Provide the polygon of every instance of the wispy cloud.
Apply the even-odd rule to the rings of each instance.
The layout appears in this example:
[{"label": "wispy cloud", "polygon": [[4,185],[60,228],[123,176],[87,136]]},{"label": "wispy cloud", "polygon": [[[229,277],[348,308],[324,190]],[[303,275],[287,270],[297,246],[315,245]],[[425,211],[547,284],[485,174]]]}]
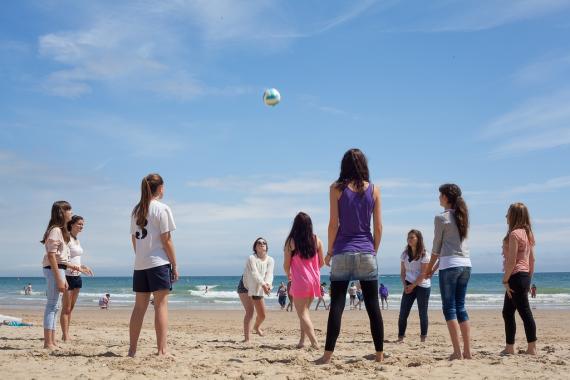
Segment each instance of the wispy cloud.
[{"label": "wispy cloud", "polygon": [[528,64],[517,71],[513,76],[514,81],[519,84],[526,85],[532,85],[550,82],[564,76],[568,77],[570,74],[570,54],[566,54],[561,56],[547,58]]},{"label": "wispy cloud", "polygon": [[482,128],[481,138],[496,140],[497,145],[491,153],[492,156],[497,157],[515,154],[522,154],[532,151],[557,147],[570,144],[570,105],[570,90],[564,90],[551,95],[530,100],[497,118]]}]

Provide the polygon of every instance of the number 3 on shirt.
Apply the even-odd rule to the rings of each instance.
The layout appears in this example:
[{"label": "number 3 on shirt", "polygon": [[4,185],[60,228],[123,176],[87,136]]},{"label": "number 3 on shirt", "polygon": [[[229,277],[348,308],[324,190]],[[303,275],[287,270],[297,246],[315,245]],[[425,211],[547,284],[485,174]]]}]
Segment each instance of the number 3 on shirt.
[{"label": "number 3 on shirt", "polygon": [[145,221],[144,225],[141,229],[142,232],[137,231],[135,234],[136,239],[142,240],[143,239],[147,236],[147,229],[143,227],[146,227],[148,223],[148,220],[145,219]]}]

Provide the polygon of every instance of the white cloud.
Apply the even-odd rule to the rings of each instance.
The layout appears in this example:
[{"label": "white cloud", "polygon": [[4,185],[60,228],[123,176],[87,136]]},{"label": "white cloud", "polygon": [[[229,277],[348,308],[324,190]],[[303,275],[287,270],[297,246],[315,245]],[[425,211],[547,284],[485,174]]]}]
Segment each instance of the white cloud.
[{"label": "white cloud", "polygon": [[542,83],[554,80],[565,75],[567,76],[570,71],[570,54],[565,55],[552,58],[546,58],[539,61],[528,64],[517,71],[513,76],[516,83],[527,85],[541,84]]}]

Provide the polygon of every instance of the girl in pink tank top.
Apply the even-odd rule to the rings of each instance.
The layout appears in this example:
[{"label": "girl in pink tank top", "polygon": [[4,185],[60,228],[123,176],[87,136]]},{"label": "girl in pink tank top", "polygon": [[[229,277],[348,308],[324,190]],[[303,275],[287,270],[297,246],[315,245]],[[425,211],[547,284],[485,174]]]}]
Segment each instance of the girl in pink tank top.
[{"label": "girl in pink tank top", "polygon": [[320,268],[324,265],[323,246],[319,238],[313,234],[313,228],[311,218],[305,213],[299,212],[295,218],[290,233],[286,240],[284,250],[284,270],[291,282],[291,287],[290,292],[293,297],[293,302],[300,320],[301,336],[297,347],[300,348],[304,347],[305,336],[308,336],[313,348],[319,347],[317,342],[309,312],[310,306],[314,298],[320,296]]}]

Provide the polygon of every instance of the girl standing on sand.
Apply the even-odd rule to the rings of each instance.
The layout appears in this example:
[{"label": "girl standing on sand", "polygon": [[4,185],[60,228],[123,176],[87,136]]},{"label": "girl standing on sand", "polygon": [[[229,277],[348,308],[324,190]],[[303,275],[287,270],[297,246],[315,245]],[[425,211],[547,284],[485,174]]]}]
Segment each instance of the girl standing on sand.
[{"label": "girl standing on sand", "polygon": [[503,312],[502,312],[505,325],[506,341],[506,346],[502,354],[514,354],[515,333],[516,333],[515,311],[518,311],[523,321],[528,345],[526,354],[536,355],[536,326],[528,299],[528,294],[534,270],[535,259],[534,250],[535,241],[531,226],[529,211],[523,203],[515,203],[509,206],[507,216],[508,231],[503,241],[503,255],[504,259],[503,268],[504,272],[503,283],[506,290],[504,300]]},{"label": "girl standing on sand", "polygon": [[130,344],[128,355],[134,357],[136,353],[138,341],[144,317],[152,293],[154,297],[155,325],[158,352],[159,356],[167,354],[168,306],[168,295],[172,288],[172,283],[178,280],[177,264],[175,250],[170,233],[176,229],[172,213],[169,207],[160,201],[164,194],[164,183],[162,177],[158,174],[150,174],[142,179],[140,201],[133,209],[131,219],[131,239],[135,255],[133,279],[133,290],[136,294],[135,303],[129,324]]},{"label": "girl standing on sand", "polygon": [[[435,227],[431,258],[426,272],[431,277],[437,268],[435,264],[439,259],[439,283],[443,310],[453,347],[453,352],[450,356],[449,360],[462,359],[471,359],[470,342],[470,327],[468,314],[465,305],[465,299],[467,287],[471,272],[471,262],[469,256],[469,250],[465,241],[467,237],[469,225],[469,218],[467,205],[462,197],[461,189],[456,184],[445,184],[439,187],[439,201],[445,212],[435,217],[434,221]],[[463,354],[460,347],[460,334],[463,339]]]},{"label": "girl standing on sand", "polygon": [[402,295],[400,311],[398,322],[398,341],[403,341],[407,326],[407,320],[414,302],[417,299],[420,322],[420,328],[421,332],[420,336],[421,342],[424,342],[427,336],[428,328],[428,306],[431,289],[431,281],[426,275],[427,268],[431,257],[426,251],[424,247],[423,237],[420,231],[413,229],[409,231],[407,238],[407,245],[401,256],[401,270],[400,275],[404,290]]},{"label": "girl standing on sand", "polygon": [[[68,268],[65,273],[68,287],[67,291],[63,293],[63,303],[62,312],[60,318],[60,322],[62,330],[62,339],[65,343],[70,339],[69,334],[69,327],[71,319],[71,315],[77,300],[82,284],[81,272]],[[84,273],[92,276],[93,274],[90,268],[81,264],[81,256],[84,252],[77,237],[84,227],[84,218],[78,215],[74,215],[68,223],[66,227],[70,235],[69,245],[70,255],[70,263],[82,268]]]},{"label": "girl standing on sand", "polygon": [[311,347],[319,349],[309,311],[310,307],[315,297],[319,297],[321,293],[320,278],[320,268],[324,265],[323,250],[323,246],[321,241],[317,236],[313,234],[313,227],[311,219],[305,212],[299,212],[295,218],[290,233],[286,240],[284,248],[284,270],[287,277],[292,279],[291,293],[293,296],[293,300],[300,322],[301,335],[297,348],[304,347],[305,336],[308,336],[311,343]]},{"label": "girl standing on sand", "polygon": [[44,276],[46,279],[46,290],[47,302],[45,308],[43,325],[44,329],[44,347],[51,350],[58,348],[55,337],[56,323],[56,317],[59,306],[59,294],[67,291],[68,286],[65,275],[65,270],[69,269],[81,272],[85,272],[83,268],[70,262],[70,255],[68,243],[70,239],[69,231],[67,229],[67,223],[71,220],[72,216],[71,205],[65,201],[57,201],[52,205],[51,212],[51,217],[41,242],[45,247],[46,252],[43,257],[42,263]]},{"label": "girl standing on sand", "polygon": [[[340,331],[342,315],[345,307],[347,289],[350,281],[360,281],[370,325],[376,353],[376,361],[383,361],[383,348],[384,328],[377,295],[378,283],[378,270],[376,256],[380,243],[382,234],[380,189],[370,182],[367,160],[364,154],[358,149],[350,149],[343,156],[339,178],[330,187],[330,215],[328,231],[328,248],[325,263],[331,266],[331,298],[327,328],[325,351],[322,357],[315,362],[319,364],[330,363],[337,339]],[[372,217],[374,232],[371,232],[370,223]]]},{"label": "girl standing on sand", "polygon": [[243,325],[244,335],[244,342],[249,342],[251,325],[255,311],[257,315],[253,328],[254,332],[261,336],[265,335],[261,329],[261,325],[265,319],[266,315],[264,300],[264,295],[268,295],[271,293],[273,277],[274,261],[272,257],[268,256],[268,247],[267,242],[264,238],[260,237],[253,242],[253,254],[248,257],[241,280],[239,282],[237,291],[246,313],[244,317]]}]

